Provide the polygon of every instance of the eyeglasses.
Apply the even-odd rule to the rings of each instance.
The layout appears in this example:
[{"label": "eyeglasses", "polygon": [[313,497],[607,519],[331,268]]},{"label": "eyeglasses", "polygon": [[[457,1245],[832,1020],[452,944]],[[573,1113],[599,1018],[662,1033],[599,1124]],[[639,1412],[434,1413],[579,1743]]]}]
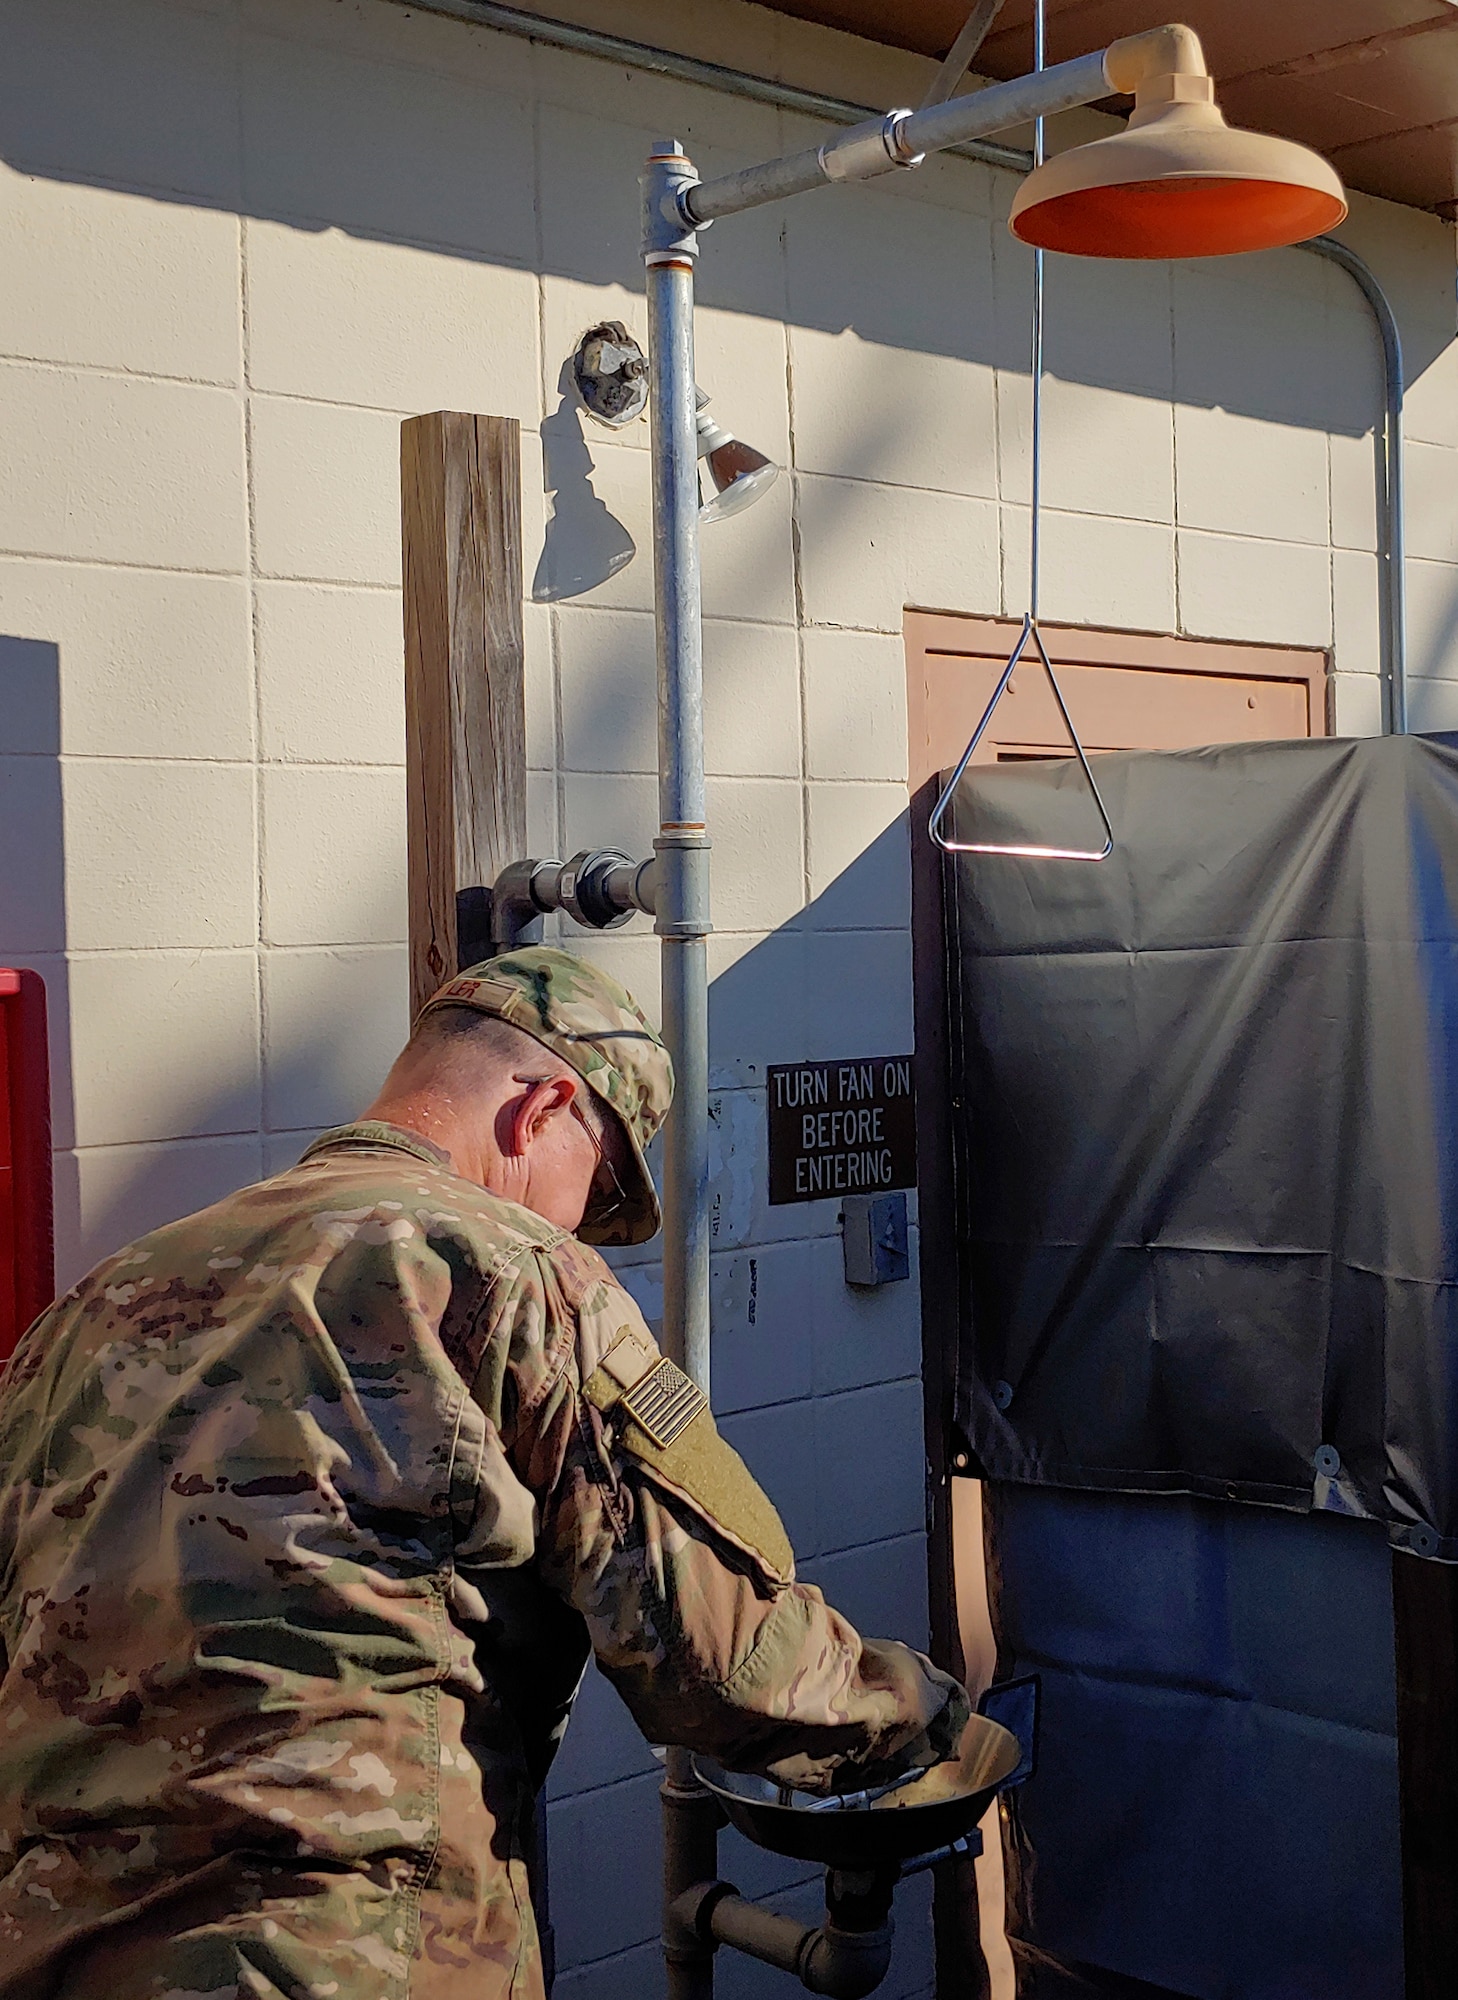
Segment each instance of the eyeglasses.
[{"label": "eyeglasses", "polygon": [[598,1163],[593,1182],[593,1191],[598,1197],[595,1222],[605,1222],[627,1205],[627,1196],[612,1162],[604,1148],[600,1135],[574,1095],[569,1108],[586,1131],[596,1153]]}]

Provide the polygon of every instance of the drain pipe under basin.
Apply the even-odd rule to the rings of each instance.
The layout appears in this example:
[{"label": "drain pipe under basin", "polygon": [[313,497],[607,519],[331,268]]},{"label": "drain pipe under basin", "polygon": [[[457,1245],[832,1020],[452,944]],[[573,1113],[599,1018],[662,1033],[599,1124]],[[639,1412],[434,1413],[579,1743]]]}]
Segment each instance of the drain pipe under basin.
[{"label": "drain pipe under basin", "polygon": [[705,1880],[684,1891],[668,1905],[666,1935],[690,1934],[710,1951],[721,1943],[794,1976],[807,1991],[836,2000],[863,2000],[879,1986],[889,1970],[893,1936],[890,1908],[897,1874],[845,1875],[832,1870],[826,1876],[827,1916],[821,1927],[811,1928],[745,1899],[727,1882]]}]

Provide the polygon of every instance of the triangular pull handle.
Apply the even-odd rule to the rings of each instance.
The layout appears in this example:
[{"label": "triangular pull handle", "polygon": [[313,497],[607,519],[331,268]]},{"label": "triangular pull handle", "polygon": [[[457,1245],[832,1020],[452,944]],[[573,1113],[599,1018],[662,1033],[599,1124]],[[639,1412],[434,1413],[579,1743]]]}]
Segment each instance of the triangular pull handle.
[{"label": "triangular pull handle", "polygon": [[[1088,758],[1072,722],[1035,618],[1030,614],[1025,616],[1018,640],[964,752],[935,805],[928,824],[929,835],[937,846],[947,853],[969,853],[1051,860],[1103,861],[1114,847],[1113,829]],[[1097,849],[1035,845],[964,842],[942,836],[942,824],[958,786],[1031,639],[1035,645],[1106,835],[1103,846]]]}]

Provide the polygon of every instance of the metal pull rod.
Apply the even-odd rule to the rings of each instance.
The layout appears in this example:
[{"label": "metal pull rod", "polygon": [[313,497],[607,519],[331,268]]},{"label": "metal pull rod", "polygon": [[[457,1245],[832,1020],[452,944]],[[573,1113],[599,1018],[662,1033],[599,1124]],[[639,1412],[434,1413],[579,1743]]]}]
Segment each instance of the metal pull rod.
[{"label": "metal pull rod", "polygon": [[[947,853],[974,853],[1032,859],[1103,861],[1114,848],[1113,830],[1094,774],[1071,718],[1038,625],[1041,546],[1041,480],[1044,301],[1044,251],[1034,250],[1031,345],[1031,379],[1032,401],[1029,607],[1018,640],[965,750],[931,814],[928,829],[932,841]],[[943,836],[942,826],[958,786],[1031,640],[1035,647],[1100,818],[1105,838],[1100,849],[985,842],[963,842]],[[1044,70],[1044,0],[1035,0],[1034,75]],[[1041,116],[1035,122],[1034,165],[1041,165],[1044,157],[1044,122]]]}]

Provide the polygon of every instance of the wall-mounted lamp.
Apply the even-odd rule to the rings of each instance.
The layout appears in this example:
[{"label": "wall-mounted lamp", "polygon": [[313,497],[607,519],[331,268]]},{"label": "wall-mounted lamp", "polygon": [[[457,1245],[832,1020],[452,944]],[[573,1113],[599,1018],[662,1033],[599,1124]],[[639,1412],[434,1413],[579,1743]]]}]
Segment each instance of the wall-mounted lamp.
[{"label": "wall-mounted lamp", "polygon": [[1035,169],[1018,190],[1009,216],[1012,233],[1034,247],[1099,257],[1153,259],[1222,255],[1286,246],[1334,228],[1348,213],[1341,182],[1329,164],[1312,150],[1281,138],[1229,128],[1218,106],[1198,38],[1187,26],[1170,26],[1114,42],[1104,55],[1105,72],[1114,89],[1135,94],[1135,108],[1124,131],[1065,151]]},{"label": "wall-mounted lamp", "polygon": [[[579,398],[590,416],[608,428],[621,429],[642,415],[648,403],[648,362],[639,344],[624,324],[604,321],[586,330],[572,357],[572,376]],[[725,519],[752,504],[778,478],[779,466],[706,415],[709,395],[697,389],[697,446],[699,459],[705,462],[714,491],[701,508],[700,519],[705,523]]]},{"label": "wall-mounted lamp", "polygon": [[702,389],[697,390],[697,424],[698,456],[706,465],[715,492],[700,508],[700,522],[706,524],[726,518],[747,508],[771,486],[779,475],[780,467],[759,451],[740,440],[705,413],[710,399]]}]

